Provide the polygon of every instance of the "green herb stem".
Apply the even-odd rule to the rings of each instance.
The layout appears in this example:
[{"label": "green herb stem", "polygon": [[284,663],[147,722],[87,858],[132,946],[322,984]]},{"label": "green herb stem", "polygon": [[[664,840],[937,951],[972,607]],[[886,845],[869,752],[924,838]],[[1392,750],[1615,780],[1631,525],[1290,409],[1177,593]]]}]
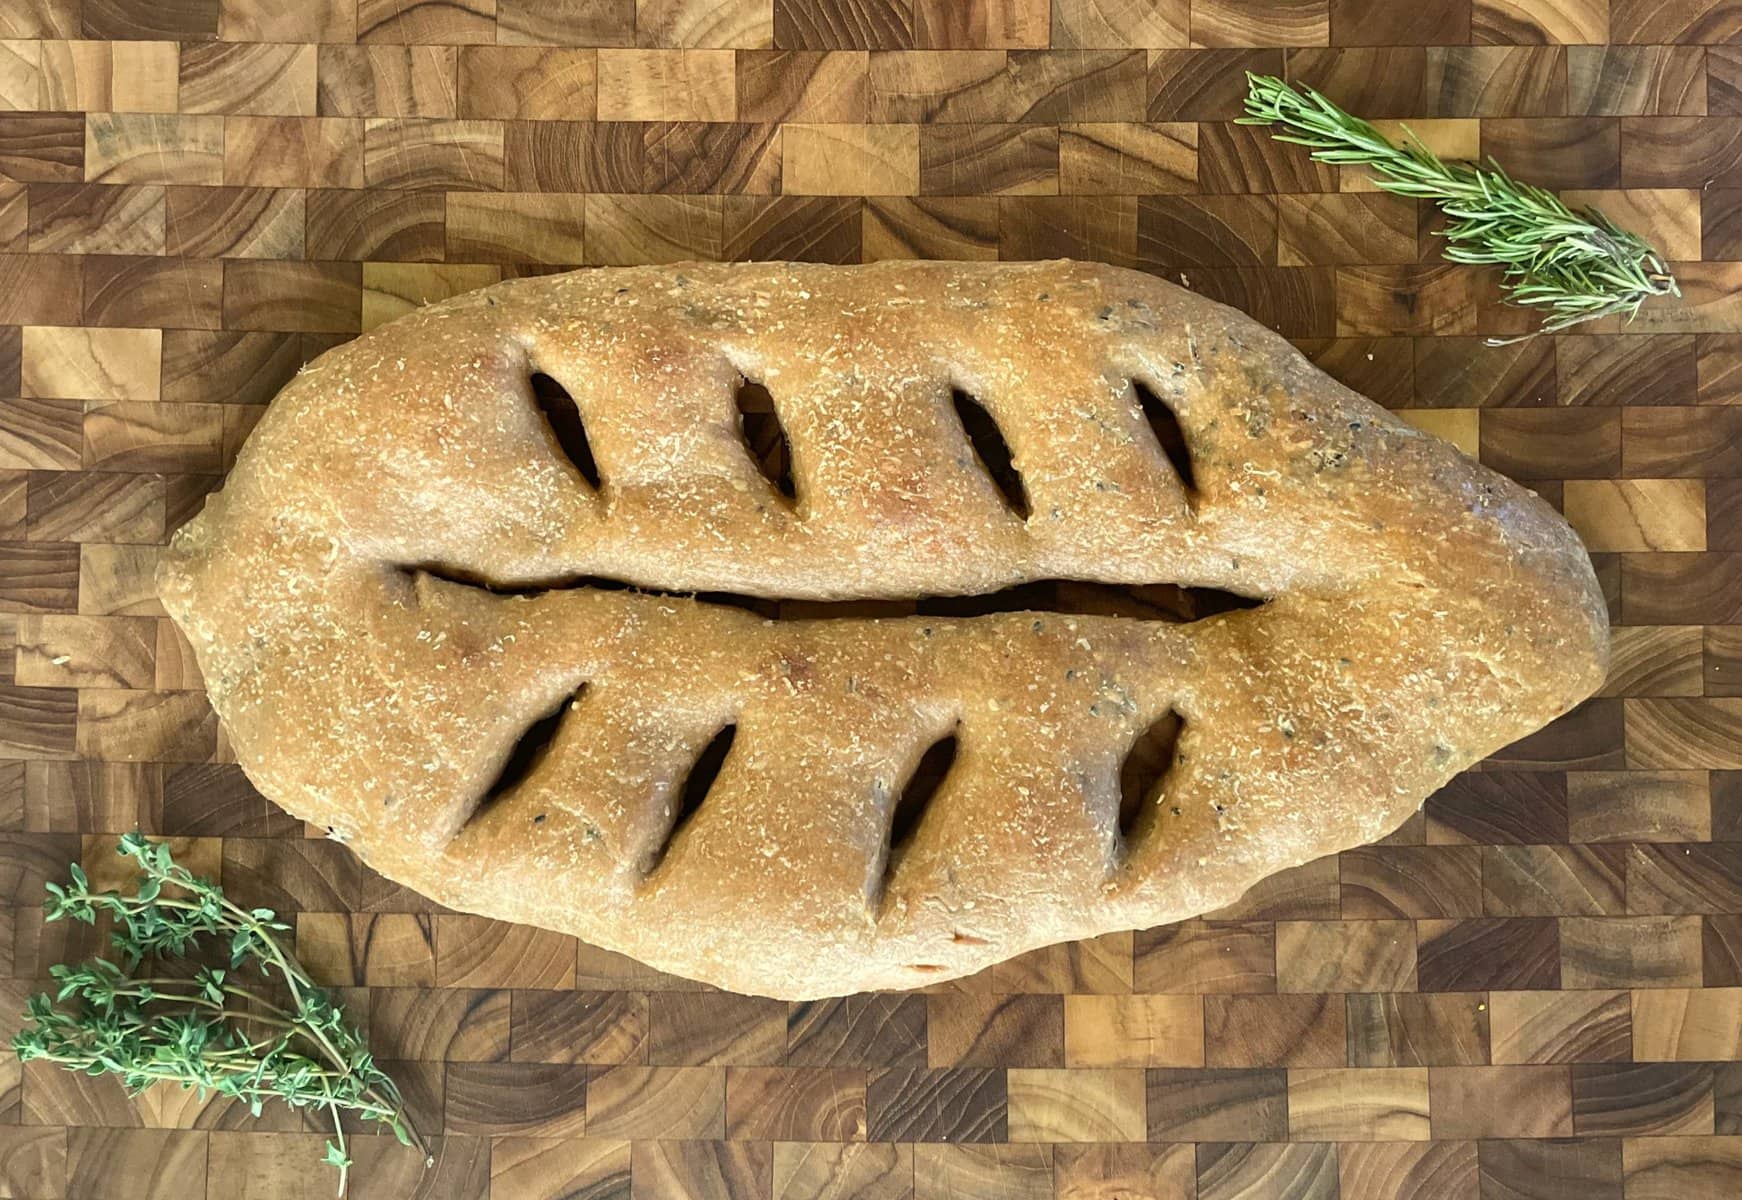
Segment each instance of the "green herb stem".
[{"label": "green herb stem", "polygon": [[[1499,266],[1510,303],[1543,309],[1543,320],[1536,333],[1551,333],[1606,316],[1621,315],[1631,320],[1648,297],[1681,294],[1662,256],[1642,238],[1617,226],[1595,208],[1572,209],[1550,191],[1515,180],[1491,160],[1488,165],[1443,161],[1411,133],[1399,147],[1367,121],[1349,114],[1309,86],[1297,89],[1279,78],[1248,73],[1249,90],[1242,124],[1280,126],[1276,139],[1308,147],[1319,162],[1369,167],[1379,188],[1396,194],[1434,201],[1448,217],[1446,257],[1455,262]],[[1491,345],[1522,339],[1489,339]]]},{"label": "green herb stem", "polygon": [[[325,989],[316,984],[275,935],[290,929],[269,909],[240,907],[214,885],[175,863],[167,848],[136,833],[124,836],[118,850],[142,868],[134,896],[93,890],[77,863],[70,868],[71,886],[48,884],[47,920],[71,919],[94,925],[102,913],[115,918],[111,939],[123,962],[95,959],[75,968],[58,964],[49,971],[60,984],[57,998],[39,994],[29,1000],[26,1025],[12,1042],[17,1055],[92,1074],[117,1073],[132,1092],[170,1081],[244,1101],[256,1115],[269,1100],[324,1111],[334,1126],[325,1161],[338,1170],[340,1195],[346,1190],[351,1163],[343,1114],[387,1125],[399,1140],[422,1151],[426,1167],[434,1160],[407,1116],[401,1090],[375,1063],[364,1042]],[[201,965],[189,976],[140,975],[141,964],[201,952],[212,943],[229,950],[229,968]],[[269,984],[275,974],[289,995],[285,1004],[267,995],[253,979]]]}]

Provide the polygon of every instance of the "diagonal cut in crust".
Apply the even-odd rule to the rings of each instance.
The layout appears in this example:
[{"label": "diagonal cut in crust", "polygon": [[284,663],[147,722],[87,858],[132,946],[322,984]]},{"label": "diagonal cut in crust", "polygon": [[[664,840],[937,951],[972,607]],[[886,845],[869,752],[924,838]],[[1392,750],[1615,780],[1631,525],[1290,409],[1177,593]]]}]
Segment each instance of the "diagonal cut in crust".
[{"label": "diagonal cut in crust", "polygon": [[847,268],[777,264],[598,270],[504,283],[409,315],[317,360],[283,391],[247,443],[225,488],[176,536],[159,573],[162,600],[187,635],[240,762],[264,793],[299,817],[333,827],[375,868],[453,907],[566,931],[673,972],[738,990],[798,998],[940,982],[1042,944],[1180,919],[1228,903],[1264,874],[1384,835],[1450,776],[1590,695],[1607,667],[1606,615],[1586,556],[1567,524],[1536,497],[1330,381],[1278,337],[1237,313],[1142,274],[1083,264],[889,264]]}]

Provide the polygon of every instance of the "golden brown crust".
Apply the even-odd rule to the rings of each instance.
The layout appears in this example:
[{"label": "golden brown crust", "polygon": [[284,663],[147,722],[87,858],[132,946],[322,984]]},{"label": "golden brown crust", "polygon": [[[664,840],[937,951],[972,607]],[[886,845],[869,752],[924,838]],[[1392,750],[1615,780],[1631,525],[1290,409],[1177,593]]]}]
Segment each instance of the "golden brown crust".
[{"label": "golden brown crust", "polygon": [[[1452,774],[1557,715],[1597,688],[1607,664],[1606,618],[1588,561],[1571,530],[1539,499],[1340,387],[1247,317],[1142,274],[1085,264],[888,264],[854,269],[780,264],[601,270],[507,283],[420,311],[323,356],[284,390],[248,442],[224,490],[176,536],[159,576],[164,603],[188,635],[242,765],[267,795],[300,817],[334,827],[380,871],[454,907],[565,930],[674,972],[741,990],[799,998],[936,982],[1049,942],[1176,920],[1228,902],[1265,873],[1383,835]],[[1180,584],[1266,598],[1264,605],[1187,624],[1052,612],[777,621],[673,593],[720,591],[801,601],[974,594],[1042,578]],[[744,451],[732,397],[740,371],[768,386],[792,445],[796,501],[781,498]],[[1171,710],[1185,721],[1176,761],[1128,834],[1119,833],[1119,768],[1133,739]],[[968,447],[949,400],[954,385],[984,404],[1014,451],[1033,513],[1013,516]],[[924,749],[954,731],[960,753],[908,844],[885,866],[890,811]],[[527,388],[534,370],[558,379],[577,401],[602,480],[594,493],[562,452]],[[728,722],[737,736],[713,790],[668,844],[678,788],[703,745]],[[479,805],[527,726],[575,694],[546,753],[515,788]],[[1178,415],[1195,477],[1189,494],[1143,419],[1134,378]],[[646,590],[575,587],[508,596],[461,581],[529,586],[589,575]]]}]

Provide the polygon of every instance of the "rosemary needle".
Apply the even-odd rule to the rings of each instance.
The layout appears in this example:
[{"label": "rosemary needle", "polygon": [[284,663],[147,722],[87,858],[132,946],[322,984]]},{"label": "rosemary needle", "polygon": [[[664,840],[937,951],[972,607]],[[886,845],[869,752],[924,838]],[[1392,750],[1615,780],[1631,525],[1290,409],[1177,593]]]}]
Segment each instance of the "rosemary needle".
[{"label": "rosemary needle", "polygon": [[[1434,201],[1448,217],[1446,257],[1455,262],[1499,266],[1509,302],[1541,310],[1544,319],[1535,333],[1553,333],[1590,320],[1620,314],[1631,320],[1648,297],[1681,294],[1662,256],[1644,239],[1619,227],[1594,208],[1573,209],[1548,190],[1515,180],[1491,159],[1488,165],[1443,161],[1410,132],[1402,147],[1394,144],[1368,122],[1346,112],[1311,87],[1294,88],[1279,78],[1249,73],[1244,125],[1279,125],[1278,140],[1307,146],[1319,162],[1370,167],[1383,191]],[[1491,346],[1522,339],[1488,339]]]}]

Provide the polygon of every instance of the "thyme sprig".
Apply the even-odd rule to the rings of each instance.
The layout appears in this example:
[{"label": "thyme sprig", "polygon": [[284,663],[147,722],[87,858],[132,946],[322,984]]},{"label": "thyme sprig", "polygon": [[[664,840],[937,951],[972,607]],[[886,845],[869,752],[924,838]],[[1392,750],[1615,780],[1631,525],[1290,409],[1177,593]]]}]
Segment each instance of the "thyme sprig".
[{"label": "thyme sprig", "polygon": [[[339,1194],[344,1195],[352,1162],[340,1115],[347,1112],[388,1126],[401,1142],[430,1154],[408,1118],[399,1088],[379,1067],[328,991],[317,985],[274,935],[290,930],[270,908],[243,908],[227,898],[219,887],[175,862],[168,848],[135,832],[122,836],[118,849],[142,870],[133,896],[94,890],[79,864],[70,866],[71,886],[47,883],[46,920],[70,919],[94,925],[101,913],[113,918],[112,942],[122,961],[94,959],[75,967],[59,963],[49,973],[59,984],[58,995],[36,994],[27,1003],[27,1025],[12,1041],[22,1061],[41,1059],[95,1076],[116,1073],[133,1094],[162,1081],[242,1100],[257,1117],[268,1099],[325,1112],[334,1126],[325,1161],[339,1170]],[[214,950],[228,958],[228,968],[197,962],[189,974],[162,973],[168,962]]]},{"label": "thyme sprig", "polygon": [[[1394,144],[1368,122],[1348,113],[1310,87],[1296,89],[1279,78],[1249,73],[1244,124],[1281,126],[1277,139],[1306,146],[1320,162],[1370,167],[1381,190],[1434,201],[1451,221],[1444,231],[1447,257],[1455,262],[1493,265],[1502,269],[1509,302],[1542,310],[1543,320],[1536,333],[1554,333],[1587,321],[1618,314],[1631,320],[1648,297],[1681,294],[1662,256],[1642,237],[1620,228],[1595,208],[1573,209],[1548,190],[1515,180],[1492,159],[1488,165],[1443,161],[1409,131],[1402,147]],[[1488,339],[1494,345],[1523,339]]]}]

